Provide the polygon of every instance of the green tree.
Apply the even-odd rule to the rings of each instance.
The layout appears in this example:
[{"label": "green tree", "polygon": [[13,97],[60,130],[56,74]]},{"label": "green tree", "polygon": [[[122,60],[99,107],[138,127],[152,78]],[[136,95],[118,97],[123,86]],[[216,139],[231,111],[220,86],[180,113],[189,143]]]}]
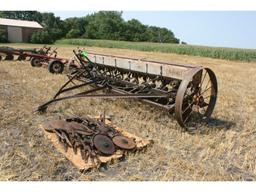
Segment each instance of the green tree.
[{"label": "green tree", "polygon": [[160,28],[158,33],[159,37],[160,38],[158,38],[160,42],[165,43],[179,43],[179,40],[176,38],[175,37],[172,31],[171,31],[166,28]]},{"label": "green tree", "polygon": [[30,41],[32,43],[47,44],[52,44],[54,41],[48,31],[49,30],[42,29],[44,30],[38,31],[34,33],[33,34]]},{"label": "green tree", "polygon": [[125,26],[125,31],[124,35],[126,40],[131,41],[143,41],[147,40],[147,37],[145,36],[145,32],[147,28],[148,27],[144,25],[139,21],[135,19],[134,19],[127,21],[127,22]]},{"label": "green tree", "polygon": [[81,31],[77,29],[72,29],[66,34],[66,38],[79,38],[81,35]]},{"label": "green tree", "polygon": [[42,20],[41,24],[43,25],[45,32],[46,30],[54,41],[63,37],[64,35],[65,37],[65,31],[63,30],[65,27],[64,21],[61,20],[60,17],[55,17],[53,13],[42,13]]},{"label": "green tree", "polygon": [[109,11],[100,11],[100,12],[89,15],[85,17],[85,21],[86,20],[88,24],[85,29],[85,32],[83,36],[88,38],[101,39],[118,40],[122,39],[122,33],[124,22],[124,21],[121,16],[123,12]]},{"label": "green tree", "polygon": [[6,30],[0,28],[0,43],[4,43],[8,42],[6,31]]},{"label": "green tree", "polygon": [[36,11],[1,11],[0,14],[1,17],[10,19],[14,19],[25,20],[41,22],[42,20],[41,13]]},{"label": "green tree", "polygon": [[179,43],[179,39],[178,39],[174,36],[173,32],[167,29],[168,28],[162,28],[153,26],[149,26],[151,27],[148,27],[145,33],[146,38],[147,36],[147,41],[153,42],[168,43]]},{"label": "green tree", "polygon": [[[78,17],[69,18],[64,21],[57,17],[52,13],[42,13],[35,11],[0,11],[0,17],[13,19],[30,20],[36,21],[40,23],[44,28],[42,32],[36,32],[31,41],[35,43],[48,42],[53,42],[58,39],[65,38],[78,38],[101,39],[115,40],[134,41],[163,42],[161,43],[179,43],[179,39],[176,38],[172,31],[166,28],[162,28],[154,26],[148,26],[143,24],[139,21],[135,19],[132,19],[126,22],[124,20],[122,17],[122,12],[112,11],[100,11],[87,16],[78,18]],[[46,37],[49,37],[49,40],[46,40]],[[40,37],[44,39],[40,40]]]},{"label": "green tree", "polygon": [[78,37],[82,36],[85,32],[85,29],[88,24],[87,19],[86,21],[85,17],[77,18],[79,17],[72,17],[74,18],[69,18],[65,20],[64,19],[64,23],[65,27],[64,28],[66,36],[67,36],[69,32],[69,36],[72,35],[72,36],[76,35],[74,36]]}]

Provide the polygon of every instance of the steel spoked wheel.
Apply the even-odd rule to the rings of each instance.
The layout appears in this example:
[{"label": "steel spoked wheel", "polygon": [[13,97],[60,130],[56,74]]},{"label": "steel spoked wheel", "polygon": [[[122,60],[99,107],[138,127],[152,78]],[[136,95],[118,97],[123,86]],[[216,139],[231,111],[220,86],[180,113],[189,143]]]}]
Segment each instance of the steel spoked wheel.
[{"label": "steel spoked wheel", "polygon": [[215,75],[213,71],[208,68],[202,68],[191,72],[181,83],[176,96],[175,111],[175,116],[177,120],[181,127],[187,128],[191,127],[196,128],[200,124],[207,121],[210,117],[212,113],[216,103],[217,97],[217,80]]}]

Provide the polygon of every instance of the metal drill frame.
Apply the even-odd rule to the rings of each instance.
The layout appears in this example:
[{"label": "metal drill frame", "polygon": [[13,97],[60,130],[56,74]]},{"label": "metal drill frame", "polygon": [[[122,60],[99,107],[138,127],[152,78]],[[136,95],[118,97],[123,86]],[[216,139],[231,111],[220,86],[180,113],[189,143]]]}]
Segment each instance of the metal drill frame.
[{"label": "metal drill frame", "polygon": [[[98,98],[135,98],[161,108],[170,113],[174,113],[179,124],[183,127],[187,127],[187,121],[191,119],[190,116],[193,110],[192,106],[196,105],[200,108],[204,109],[205,113],[201,114],[200,120],[205,120],[209,119],[215,105],[217,96],[217,81],[215,75],[212,70],[199,66],[175,64],[154,61],[133,59],[124,57],[119,57],[111,55],[107,55],[90,53],[90,56],[82,56],[80,51],[73,51],[81,66],[72,68],[73,72],[68,75],[69,79],[58,91],[51,100],[38,107],[38,112],[45,112],[48,106],[52,103],[68,99],[97,97]],[[202,83],[208,74],[210,87],[205,87],[205,89],[210,90],[210,94],[208,103],[204,100]],[[73,94],[71,92],[83,87],[90,87],[90,89]],[[118,60],[124,62],[123,66],[118,65]],[[187,112],[189,108],[189,116],[184,116]],[[141,69],[142,64],[144,64],[145,69]],[[191,91],[190,95],[186,94]],[[132,67],[132,62],[135,63]],[[105,63],[109,60],[108,64]],[[80,83],[74,83],[75,81]],[[72,94],[66,95],[68,93]]]}]

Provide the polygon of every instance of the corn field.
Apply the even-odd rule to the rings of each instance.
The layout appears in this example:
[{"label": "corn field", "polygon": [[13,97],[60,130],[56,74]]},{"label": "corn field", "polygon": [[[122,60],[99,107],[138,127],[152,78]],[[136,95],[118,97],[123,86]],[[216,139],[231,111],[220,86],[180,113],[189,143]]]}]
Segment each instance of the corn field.
[{"label": "corn field", "polygon": [[247,49],[229,48],[213,47],[201,46],[185,45],[177,44],[161,43],[139,42],[116,41],[110,40],[103,40],[81,39],[63,39],[57,41],[56,44],[63,44],[67,45],[68,44],[72,45],[85,46],[96,47],[113,48],[128,49],[144,51],[158,52],[169,53],[173,53],[185,55],[189,55],[207,57],[214,58],[231,60],[246,61],[256,61],[256,49]]}]

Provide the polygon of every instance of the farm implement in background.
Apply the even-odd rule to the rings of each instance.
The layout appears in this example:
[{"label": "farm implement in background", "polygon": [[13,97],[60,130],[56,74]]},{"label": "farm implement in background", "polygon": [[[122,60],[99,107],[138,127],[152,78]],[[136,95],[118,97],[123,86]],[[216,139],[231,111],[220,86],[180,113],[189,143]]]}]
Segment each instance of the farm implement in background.
[{"label": "farm implement in background", "polygon": [[[217,80],[215,74],[211,69],[200,66],[176,64],[142,59],[136,59],[111,55],[92,53],[87,53],[81,50],[73,50],[74,54],[81,67],[75,67],[70,64],[71,68],[68,81],[60,88],[52,99],[38,107],[37,111],[41,112],[45,112],[50,104],[63,100],[78,98],[114,98],[139,99],[154,106],[159,107],[169,113],[175,113],[175,117],[181,127],[187,128],[190,127],[195,127],[209,119],[214,109],[217,97]],[[75,90],[79,92],[76,93],[72,92]],[[88,88],[82,90],[80,88]]]},{"label": "farm implement in background", "polygon": [[44,65],[48,66],[48,70],[52,73],[62,73],[64,69],[64,65],[68,63],[69,59],[59,58],[57,56],[57,49],[52,49],[52,47],[49,47],[45,46],[42,48],[36,49],[16,49],[9,47],[0,47],[0,60],[6,60],[10,61],[14,60],[23,61],[30,61],[31,65],[34,67],[40,67]]}]

